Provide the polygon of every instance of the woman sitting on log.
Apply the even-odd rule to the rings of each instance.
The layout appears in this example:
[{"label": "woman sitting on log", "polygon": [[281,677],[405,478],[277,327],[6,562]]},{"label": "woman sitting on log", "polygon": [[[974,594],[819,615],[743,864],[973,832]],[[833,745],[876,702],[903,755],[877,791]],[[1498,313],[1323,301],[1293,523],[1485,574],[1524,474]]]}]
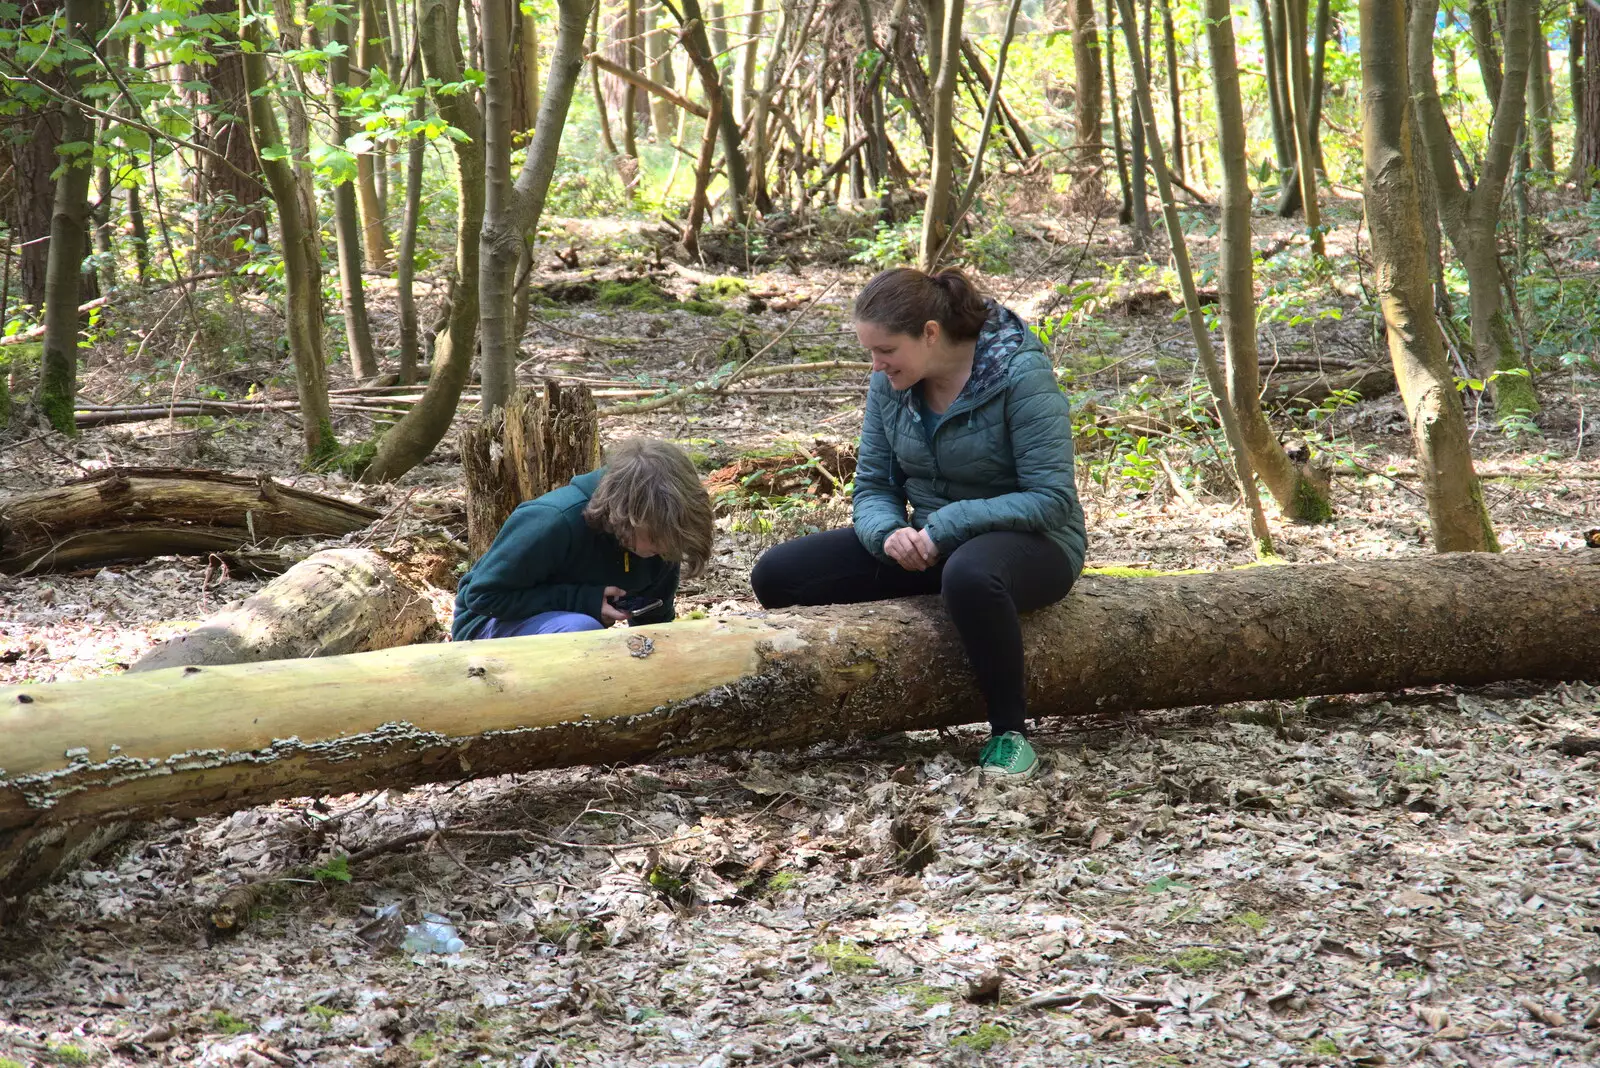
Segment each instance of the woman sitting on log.
[{"label": "woman sitting on log", "polygon": [[873,364],[855,477],[853,528],[813,534],[773,547],[758,560],[750,580],[764,607],[850,603],[941,592],[985,699],[993,734],[978,760],[983,778],[1023,780],[1035,774],[1040,763],[1026,736],[1022,633],[1017,615],[1061,600],[1081,572],[1086,550],[1085,520],[1075,487],[1070,410],[1040,343],[1014,312],[982,297],[958,270],[930,276],[912,268],[879,273],[861,292],[854,306],[855,329]]},{"label": "woman sitting on log", "polygon": [[632,625],[670,622],[675,617],[674,598],[682,574],[697,576],[710,556],[713,531],[711,505],[688,455],[671,443],[643,438],[624,441],[610,449],[607,466],[572,479],[572,483],[516,507],[489,549],[459,582],[452,631],[453,641],[596,630],[626,620]]}]

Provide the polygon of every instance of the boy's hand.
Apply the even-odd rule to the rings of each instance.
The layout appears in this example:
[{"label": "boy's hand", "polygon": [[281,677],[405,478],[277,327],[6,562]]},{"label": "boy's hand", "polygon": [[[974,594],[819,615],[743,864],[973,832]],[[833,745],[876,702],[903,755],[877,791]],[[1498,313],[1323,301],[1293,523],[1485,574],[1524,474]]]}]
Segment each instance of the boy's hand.
[{"label": "boy's hand", "polygon": [[625,589],[609,586],[604,589],[601,611],[601,622],[608,627],[616,623],[627,620],[629,616],[614,606],[613,601],[626,595]]}]

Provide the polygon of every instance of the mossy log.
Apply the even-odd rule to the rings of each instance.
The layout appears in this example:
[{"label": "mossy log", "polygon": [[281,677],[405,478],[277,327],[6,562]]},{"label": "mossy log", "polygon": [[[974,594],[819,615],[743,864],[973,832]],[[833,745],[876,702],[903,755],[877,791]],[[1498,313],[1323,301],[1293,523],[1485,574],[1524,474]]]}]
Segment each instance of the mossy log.
[{"label": "mossy log", "polygon": [[[955,635],[936,598],[924,598],[655,627],[403,648],[318,659],[153,671],[70,683],[0,687],[0,884],[10,893],[52,872],[65,849],[109,822],[227,812],[289,796],[326,795],[580,764],[636,760],[730,748],[772,748],[977,721],[984,714]],[[1600,552],[1566,554],[1454,554],[1408,560],[1287,566],[1148,578],[1085,577],[1068,599],[1025,618],[1029,700],[1037,716],[1102,717],[1145,709],[1509,679],[1600,678],[1600,644],[1587,640],[1600,616]]]},{"label": "mossy log", "polygon": [[11,573],[84,567],[163,554],[225,552],[264,541],[314,535],[336,536],[363,528],[379,517],[377,512],[362,505],[286,486],[263,476],[237,476],[209,470],[166,468],[113,468],[53,489],[18,495],[0,501],[0,570]]}]

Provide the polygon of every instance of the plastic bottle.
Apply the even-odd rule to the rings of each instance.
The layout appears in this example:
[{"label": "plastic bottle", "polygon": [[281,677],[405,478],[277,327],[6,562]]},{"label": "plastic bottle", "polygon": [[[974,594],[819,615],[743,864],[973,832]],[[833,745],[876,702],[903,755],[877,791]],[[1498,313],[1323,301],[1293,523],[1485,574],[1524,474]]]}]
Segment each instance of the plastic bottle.
[{"label": "plastic bottle", "polygon": [[466,947],[454,925],[448,917],[432,913],[424,913],[422,923],[408,925],[402,947],[409,952],[452,954],[461,952]]}]

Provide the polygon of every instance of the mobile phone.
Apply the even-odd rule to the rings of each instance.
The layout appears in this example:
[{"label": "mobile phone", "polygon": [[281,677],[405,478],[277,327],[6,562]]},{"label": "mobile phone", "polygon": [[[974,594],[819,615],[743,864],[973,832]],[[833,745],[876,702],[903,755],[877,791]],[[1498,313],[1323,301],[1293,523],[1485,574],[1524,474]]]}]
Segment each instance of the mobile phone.
[{"label": "mobile phone", "polygon": [[660,607],[664,602],[659,598],[652,598],[646,595],[627,595],[616,599],[611,602],[614,607],[630,616],[642,614]]}]

